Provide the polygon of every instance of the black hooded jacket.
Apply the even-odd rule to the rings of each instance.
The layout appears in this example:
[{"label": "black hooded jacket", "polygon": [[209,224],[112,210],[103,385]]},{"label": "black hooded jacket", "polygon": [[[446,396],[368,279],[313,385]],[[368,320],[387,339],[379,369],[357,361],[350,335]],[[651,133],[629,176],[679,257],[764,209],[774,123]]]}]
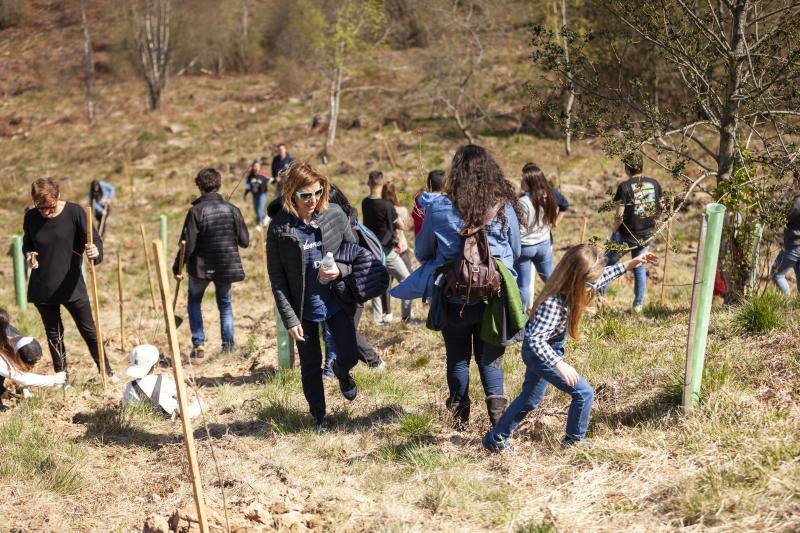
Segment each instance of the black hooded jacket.
[{"label": "black hooded jacket", "polygon": [[[271,219],[268,229],[266,247],[269,278],[277,308],[284,326],[289,329],[302,323],[305,282],[305,267],[304,254],[294,226],[297,217],[283,210],[281,196],[270,203],[267,213]],[[330,204],[312,223],[321,229],[322,255],[332,252],[335,256],[342,242],[358,243],[352,231],[347,217],[338,205]],[[350,266],[342,263],[337,263],[342,278],[350,274]]]}]

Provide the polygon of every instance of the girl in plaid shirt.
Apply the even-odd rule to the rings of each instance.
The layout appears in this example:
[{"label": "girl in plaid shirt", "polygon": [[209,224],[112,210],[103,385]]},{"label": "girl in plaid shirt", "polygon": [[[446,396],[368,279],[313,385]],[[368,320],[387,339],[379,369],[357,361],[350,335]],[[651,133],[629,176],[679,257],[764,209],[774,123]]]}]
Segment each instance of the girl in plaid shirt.
[{"label": "girl in plaid shirt", "polygon": [[509,438],[528,413],[537,407],[543,398],[548,382],[573,397],[568,413],[565,436],[562,441],[562,446],[570,446],[580,442],[586,434],[594,393],[590,384],[570,365],[563,359],[566,334],[575,339],[579,338],[578,326],[587,304],[592,300],[596,292],[626,272],[644,264],[655,264],[659,260],[655,254],[646,253],[626,262],[606,267],[603,253],[588,245],[584,244],[570,247],[534,302],[526,328],[522,354],[526,367],[524,382],[520,395],[512,402],[492,430],[483,439],[484,448],[498,453],[509,447]]}]

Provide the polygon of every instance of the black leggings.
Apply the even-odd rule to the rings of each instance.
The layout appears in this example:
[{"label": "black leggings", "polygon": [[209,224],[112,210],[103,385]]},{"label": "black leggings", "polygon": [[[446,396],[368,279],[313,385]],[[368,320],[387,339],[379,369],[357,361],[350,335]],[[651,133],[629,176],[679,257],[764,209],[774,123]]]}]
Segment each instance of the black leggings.
[{"label": "black leggings", "polygon": [[[63,304],[35,304],[43,323],[53,364],[54,372],[67,371],[67,357],[64,345],[64,328],[61,316],[61,305],[65,307],[72,317],[81,335],[84,340],[97,367],[100,368],[97,341],[97,334],[90,303],[87,297]],[[113,374],[107,357],[105,363],[107,376]]]}]

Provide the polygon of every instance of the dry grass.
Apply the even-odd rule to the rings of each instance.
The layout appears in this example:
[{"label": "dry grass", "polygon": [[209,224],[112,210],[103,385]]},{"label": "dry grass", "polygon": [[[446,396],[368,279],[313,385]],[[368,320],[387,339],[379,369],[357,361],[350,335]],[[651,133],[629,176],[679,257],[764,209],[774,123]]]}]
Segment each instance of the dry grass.
[{"label": "dry grass", "polygon": [[[483,453],[479,441],[488,424],[477,374],[471,376],[475,409],[471,427],[462,433],[451,431],[443,405],[446,394],[441,336],[420,327],[381,329],[364,320],[365,333],[385,357],[390,369],[382,375],[358,366],[359,398],[352,405],[342,400],[334,383],[326,385],[334,425],[332,433],[319,437],[312,430],[296,371],[278,371],[272,300],[262,281],[257,250],[243,251],[249,278],[236,286],[234,300],[239,351],[232,355],[218,354],[218,322],[210,294],[205,317],[211,352],[205,361],[188,369],[197,393],[206,399],[208,430],[197,424],[199,455],[208,503],[220,510],[224,488],[232,525],[259,526],[244,516],[254,501],[269,509],[274,527],[322,527],[335,530],[657,531],[673,529],[787,531],[800,529],[800,445],[798,313],[792,306],[783,309],[789,329],[755,337],[733,331],[733,310],[714,311],[702,407],[689,417],[678,412],[690,288],[670,287],[667,307],[650,306],[640,319],[625,312],[632,295],[632,279],[622,279],[608,295],[614,310],[586,319],[583,340],[570,342],[568,358],[598,389],[588,449],[560,450],[567,398],[551,391],[540,409],[519,428],[513,452],[499,457]],[[265,153],[265,144],[285,139],[298,158],[313,160],[324,139],[307,133],[305,124],[324,101],[266,100],[244,106],[229,97],[270,91],[269,80],[256,77],[224,80],[201,78],[175,80],[166,110],[156,115],[141,115],[141,87],[132,84],[101,87],[106,113],[91,131],[80,120],[80,92],[28,93],[14,99],[15,113],[27,118],[28,135],[5,140],[0,162],[6,173],[0,184],[0,214],[6,222],[5,244],[20,228],[28,181],[44,173],[61,177],[66,199],[83,202],[90,178],[108,178],[121,186],[106,243],[107,263],[100,268],[102,318],[113,366],[121,373],[128,357],[120,348],[113,254],[121,253],[126,266],[128,343],[149,341],[164,347],[163,325],[150,308],[138,224],[155,239],[159,213],[168,213],[172,245],[193,190],[191,177],[202,164],[225,166]],[[7,487],[0,510],[15,526],[33,530],[139,530],[148,514],[165,515],[192,502],[179,427],[142,409],[118,409],[121,386],[101,392],[92,366],[71,322],[66,336],[76,383],[68,393],[42,393],[0,416],[0,475]],[[511,177],[530,159],[556,172],[575,209],[555,234],[557,249],[577,240],[584,215],[590,218],[590,235],[606,236],[609,219],[595,210],[618,175],[616,163],[605,160],[591,143],[576,143],[574,156],[566,161],[557,142],[522,136],[482,138]],[[332,165],[333,178],[354,200],[362,197],[365,172],[378,164],[375,136],[382,117],[370,111],[390,102],[361,100],[348,102],[349,109],[363,109],[363,128],[342,132],[336,156],[351,166]],[[399,169],[386,169],[407,197],[422,183],[419,164],[428,169],[445,165],[460,140],[439,136],[439,125],[422,123],[420,134],[383,129],[398,149]],[[672,264],[671,284],[690,282],[695,215],[682,216],[675,229],[680,250]],[[524,370],[516,348],[505,359],[508,394],[518,392]],[[14,308],[9,260],[1,265],[0,306]],[[13,314],[25,330],[44,339],[35,308]],[[136,195],[124,180],[125,153],[130,153]],[[660,272],[653,271],[648,299],[656,302]],[[251,219],[252,211],[237,192],[233,199]],[[220,480],[210,454],[212,443],[223,475]],[[186,325],[180,333],[183,346],[190,345]],[[232,190],[236,180],[228,179],[223,192]]]}]

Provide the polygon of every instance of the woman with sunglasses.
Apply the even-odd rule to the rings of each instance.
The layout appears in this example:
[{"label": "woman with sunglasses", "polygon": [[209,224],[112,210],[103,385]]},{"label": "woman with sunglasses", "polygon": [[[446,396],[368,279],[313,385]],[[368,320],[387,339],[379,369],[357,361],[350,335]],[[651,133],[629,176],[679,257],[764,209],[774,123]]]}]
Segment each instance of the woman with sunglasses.
[{"label": "woman with sunglasses", "polygon": [[325,322],[331,333],[338,348],[337,358],[331,368],[339,382],[340,390],[346,399],[352,401],[357,395],[356,383],[349,372],[358,361],[356,330],[352,317],[354,312],[336,299],[328,284],[339,277],[350,274],[348,265],[336,263],[331,269],[323,269],[322,262],[329,252],[335,256],[342,242],[358,243],[346,215],[338,205],[329,204],[329,179],[307,164],[293,163],[283,177],[282,196],[271,203],[268,209],[270,219],[266,243],[269,276],[274,297],[281,320],[298,347],[303,390],[318,431],[323,432],[327,430],[325,415],[326,407],[323,384],[322,361],[323,357],[320,344],[320,323]]},{"label": "woman with sunglasses", "polygon": [[[42,319],[55,373],[67,371],[67,358],[63,340],[64,330],[60,308],[64,306],[72,317],[95,362],[99,369],[99,355],[97,343],[97,333],[81,268],[83,255],[99,264],[103,257],[103,244],[100,235],[93,229],[93,244],[87,244],[87,220],[84,210],[76,204],[60,200],[59,185],[51,178],[42,178],[32,182],[31,193],[35,207],[25,213],[23,227],[23,249],[29,266],[32,270],[28,290],[28,298],[36,307]],[[117,382],[106,357],[105,373]]]},{"label": "woman with sunglasses", "polygon": [[522,389],[519,395],[508,407],[492,429],[484,437],[483,446],[494,453],[508,449],[510,436],[528,414],[542,402],[548,382],[572,397],[567,417],[566,433],[561,443],[565,447],[579,444],[586,434],[594,395],[591,385],[569,364],[563,359],[566,335],[579,340],[579,324],[587,305],[598,291],[626,272],[642,265],[658,263],[656,254],[646,253],[624,263],[606,267],[603,253],[589,245],[583,244],[569,248],[549,278],[533,304],[525,330],[525,338],[522,349],[522,358],[526,368]]}]

